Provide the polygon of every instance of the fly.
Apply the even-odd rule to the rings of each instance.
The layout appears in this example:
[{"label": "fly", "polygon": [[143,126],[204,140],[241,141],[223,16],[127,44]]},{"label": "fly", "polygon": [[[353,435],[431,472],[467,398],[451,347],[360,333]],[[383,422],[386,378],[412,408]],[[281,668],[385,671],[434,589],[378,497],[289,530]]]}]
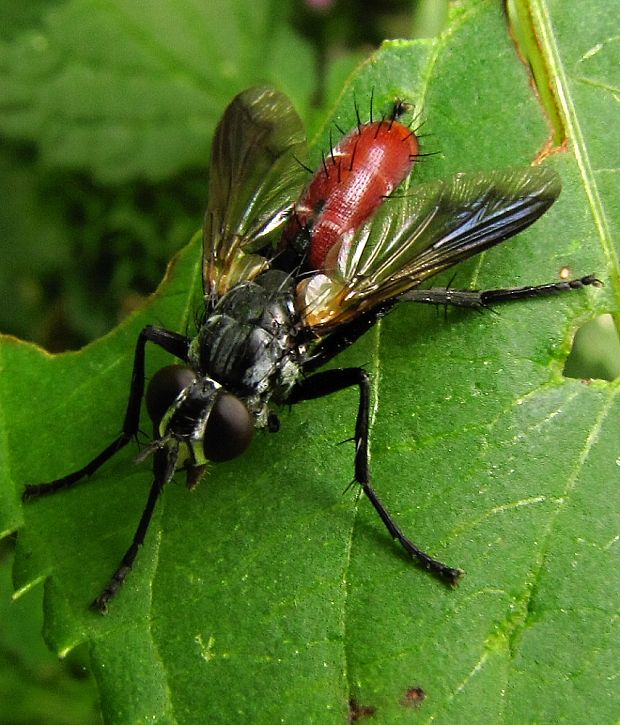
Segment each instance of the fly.
[{"label": "fly", "polygon": [[[144,510],[131,543],[113,576],[90,607],[104,614],[134,564],[160,494],[179,468],[186,471],[188,488],[197,485],[208,462],[223,462],[240,456],[250,445],[255,429],[280,427],[272,405],[291,405],[356,386],[360,395],[355,431],[355,477],[393,538],[421,565],[450,584],[457,584],[463,570],[440,562],[415,545],[395,523],[372,487],[368,459],[370,379],[361,367],[318,370],[402,300],[482,309],[494,303],[544,295],[600,284],[593,275],[539,286],[491,290],[418,289],[421,283],[441,271],[511,237],[532,224],[552,205],[560,191],[560,179],[551,169],[527,167],[487,173],[460,173],[444,180],[424,184],[384,205],[383,199],[406,178],[420,151],[415,133],[399,121],[406,105],[396,102],[391,118],[359,125],[332,150],[303,192],[306,143],[302,122],[285,96],[269,87],[256,87],[239,94],[226,109],[215,133],[211,157],[208,204],[204,226],[203,269],[204,317],[193,338],[154,325],[143,328],[136,343],[128,402],[120,435],[84,467],[50,483],[25,486],[24,501],[69,488],[90,476],[138,434],[142,397],[155,429],[154,438],[138,458],[153,457],[153,481]],[[180,362],[160,369],[145,388],[145,354],[147,342],[160,346]]]}]

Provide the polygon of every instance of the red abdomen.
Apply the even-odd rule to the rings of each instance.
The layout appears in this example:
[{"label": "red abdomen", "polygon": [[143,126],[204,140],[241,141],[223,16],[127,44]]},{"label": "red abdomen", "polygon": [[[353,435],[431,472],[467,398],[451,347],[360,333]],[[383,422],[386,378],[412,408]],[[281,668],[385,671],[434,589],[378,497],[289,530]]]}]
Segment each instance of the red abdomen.
[{"label": "red abdomen", "polygon": [[325,159],[322,167],[315,174],[296,205],[294,213],[285,228],[282,243],[285,247],[298,235],[304,233],[309,237],[307,264],[313,270],[326,270],[334,264],[328,257],[330,250],[335,254],[339,248],[337,244],[346,234],[356,230],[375,213],[381,203],[409,174],[419,150],[418,140],[411,129],[394,120],[384,120],[361,125],[344,137]]}]

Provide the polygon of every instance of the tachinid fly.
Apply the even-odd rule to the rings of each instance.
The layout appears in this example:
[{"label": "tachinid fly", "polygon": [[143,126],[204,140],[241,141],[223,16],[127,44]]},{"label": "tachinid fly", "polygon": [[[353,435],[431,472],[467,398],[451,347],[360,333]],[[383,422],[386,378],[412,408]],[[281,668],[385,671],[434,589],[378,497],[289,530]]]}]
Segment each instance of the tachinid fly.
[{"label": "tachinid fly", "polygon": [[24,500],[71,487],[89,476],[137,435],[145,380],[145,350],[147,342],[157,344],[182,363],[164,367],[151,378],[144,397],[157,434],[139,457],[153,456],[154,477],[148,500],[131,544],[113,576],[91,607],[103,614],[129,572],[144,538],[158,497],[179,468],[185,469],[189,488],[198,482],[208,461],[225,461],[241,455],[250,444],[256,427],[277,430],[279,422],[270,405],[290,405],[357,385],[360,394],[355,430],[355,481],[361,486],[392,536],[424,567],[453,585],[463,572],[438,561],[415,546],[398,527],[371,487],[368,454],[370,381],[363,368],[316,370],[353,342],[401,300],[482,308],[493,303],[560,292],[598,283],[594,276],[533,287],[484,291],[435,288],[416,289],[429,277],[522,231],[545,212],[561,192],[558,176],[550,169],[529,167],[486,173],[460,173],[446,179],[413,187],[388,203],[381,202],[408,175],[420,149],[414,132],[398,120],[406,106],[398,101],[390,118],[359,125],[332,148],[304,191],[306,143],[302,123],[286,97],[267,86],[241,92],[228,106],[217,128],[212,149],[203,254],[204,317],[194,338],[151,325],[140,332],[135,351],[129,397],[121,434],[85,467],[51,483],[26,486]]}]

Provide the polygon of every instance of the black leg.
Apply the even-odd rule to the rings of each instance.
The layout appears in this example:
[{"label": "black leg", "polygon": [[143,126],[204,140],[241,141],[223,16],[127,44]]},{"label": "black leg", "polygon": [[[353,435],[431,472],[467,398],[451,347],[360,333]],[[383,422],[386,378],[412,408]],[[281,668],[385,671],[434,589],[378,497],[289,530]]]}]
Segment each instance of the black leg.
[{"label": "black leg", "polygon": [[361,486],[393,538],[397,540],[409,554],[415,558],[428,570],[454,586],[463,574],[462,570],[450,567],[435,559],[420,549],[408,539],[397,525],[378,497],[371,485],[368,452],[370,397],[370,382],[367,372],[360,368],[345,368],[319,372],[295,385],[287,402],[292,404],[305,400],[322,397],[357,384],[360,394],[355,431],[355,479]]},{"label": "black leg", "polygon": [[154,456],[154,480],[150,490],[147,502],[130,546],[124,555],[119,566],[103,591],[90,605],[91,609],[105,615],[108,609],[108,603],[115,595],[124,582],[132,567],[140,547],[143,543],[158,499],[166,483],[170,481],[174,473],[178,452],[176,448],[165,447],[157,450]]},{"label": "black leg", "polygon": [[312,356],[304,362],[303,369],[306,374],[313,373],[358,339],[380,319],[389,313],[399,301],[410,301],[438,305],[450,305],[481,310],[488,308],[496,303],[546,296],[590,286],[600,286],[601,282],[591,274],[574,280],[556,282],[542,285],[492,290],[459,290],[447,288],[413,289],[398,298],[388,301],[358,316],[352,321],[339,326],[322,339],[317,342],[309,338],[313,343]]},{"label": "black leg", "polygon": [[47,495],[72,486],[93,474],[98,468],[126,445],[138,432],[141,402],[144,390],[145,364],[145,348],[147,341],[158,345],[181,360],[186,361],[190,341],[184,336],[155,326],[147,326],[141,331],[136,344],[129,397],[121,434],[108,446],[84,467],[61,478],[48,483],[26,486],[22,495],[24,501],[43,495]]},{"label": "black leg", "polygon": [[547,296],[582,288],[589,285],[600,286],[601,282],[591,274],[577,279],[557,282],[542,285],[490,290],[463,290],[436,288],[411,290],[402,296],[401,300],[432,304],[449,305],[479,309],[484,309],[496,303]]},{"label": "black leg", "polygon": [[370,310],[357,316],[351,321],[338,326],[326,336],[317,342],[311,335],[307,341],[312,343],[312,356],[303,363],[303,372],[308,375],[314,372],[352,344],[366,332],[380,319],[384,316],[394,307],[399,300],[395,299],[381,304]]},{"label": "black leg", "polygon": [[273,411],[269,411],[267,419],[267,428],[269,432],[273,433],[277,433],[280,428],[280,422],[278,417]]}]

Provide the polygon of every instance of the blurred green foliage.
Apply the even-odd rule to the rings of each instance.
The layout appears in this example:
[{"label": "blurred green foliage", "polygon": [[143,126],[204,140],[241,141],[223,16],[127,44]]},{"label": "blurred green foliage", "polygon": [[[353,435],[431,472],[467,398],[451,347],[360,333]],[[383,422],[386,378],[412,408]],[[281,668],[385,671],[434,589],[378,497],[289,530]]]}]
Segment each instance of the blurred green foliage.
[{"label": "blurred green foliage", "polygon": [[[183,246],[200,225],[205,204],[209,142],[216,120],[233,93],[256,82],[271,81],[288,92],[310,124],[332,102],[350,71],[385,38],[426,34],[440,28],[447,2],[337,2],[321,11],[304,2],[212,2],[202,25],[181,1],[159,0],[131,13],[112,0],[94,8],[88,0],[63,3],[1,4],[0,13],[2,70],[0,74],[0,189],[4,202],[0,209],[0,331],[37,342],[52,351],[75,349],[108,331],[156,287],[172,254]],[[113,90],[120,85],[126,88],[121,97]],[[293,47],[297,63],[289,58]]]}]

